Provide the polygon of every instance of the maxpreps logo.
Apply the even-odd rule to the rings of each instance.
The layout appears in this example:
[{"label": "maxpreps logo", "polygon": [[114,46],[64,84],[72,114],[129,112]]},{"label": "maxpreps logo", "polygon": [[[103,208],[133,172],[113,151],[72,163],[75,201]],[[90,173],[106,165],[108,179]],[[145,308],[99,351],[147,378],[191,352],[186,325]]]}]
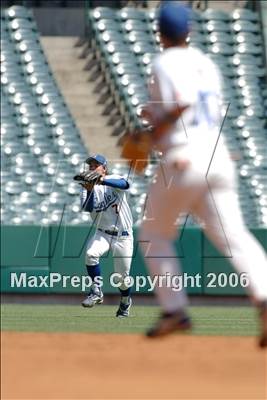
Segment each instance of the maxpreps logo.
[{"label": "maxpreps logo", "polygon": [[[93,283],[92,279],[88,276],[67,275],[63,275],[59,273],[51,273],[46,276],[38,275],[28,275],[26,272],[20,273],[11,272],[10,277],[10,288],[52,288],[59,285],[63,288],[70,286],[74,288],[79,288],[83,291],[86,291]],[[102,277],[96,277],[100,279],[97,283],[102,284]]]}]

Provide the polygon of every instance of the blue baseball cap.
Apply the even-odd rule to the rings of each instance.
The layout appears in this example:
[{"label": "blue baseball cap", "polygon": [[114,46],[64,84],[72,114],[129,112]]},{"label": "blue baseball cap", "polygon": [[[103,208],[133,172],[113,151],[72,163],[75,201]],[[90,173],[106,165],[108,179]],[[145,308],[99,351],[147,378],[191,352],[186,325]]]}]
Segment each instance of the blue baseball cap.
[{"label": "blue baseball cap", "polygon": [[102,155],[98,154],[90,156],[88,159],[87,158],[85,162],[88,164],[93,160],[104,166],[107,166],[107,162],[106,158]]},{"label": "blue baseball cap", "polygon": [[159,12],[158,20],[159,28],[160,33],[166,37],[170,39],[175,40],[186,37],[190,31],[190,27],[191,17],[190,9],[185,6],[172,1],[168,1],[161,6]]}]

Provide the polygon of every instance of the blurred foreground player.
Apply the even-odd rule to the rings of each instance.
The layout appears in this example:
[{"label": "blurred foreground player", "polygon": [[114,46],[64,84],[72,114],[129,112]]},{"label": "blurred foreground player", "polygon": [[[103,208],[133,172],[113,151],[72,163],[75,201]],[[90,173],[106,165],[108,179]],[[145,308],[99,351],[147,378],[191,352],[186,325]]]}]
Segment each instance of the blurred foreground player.
[{"label": "blurred foreground player", "polygon": [[[151,101],[145,106],[145,115],[156,128],[158,124],[169,126],[168,130],[162,130],[160,135],[154,135],[152,140],[155,147],[163,153],[163,160],[157,171],[157,181],[151,185],[148,197],[153,216],[144,220],[139,237],[149,270],[152,276],[169,274],[176,275],[180,269],[172,243],[177,234],[176,219],[182,213],[189,213],[202,221],[205,234],[228,259],[239,274],[246,273],[250,282],[249,289],[253,303],[258,307],[261,320],[261,332],[259,342],[260,347],[267,347],[267,262],[265,252],[244,224],[240,210],[236,190],[236,181],[233,163],[220,135],[223,119],[220,114],[220,75],[212,61],[198,49],[188,47],[186,39],[190,30],[190,15],[188,9],[174,2],[168,2],[159,9],[159,28],[164,51],[157,56],[153,64],[153,82],[150,86]],[[175,331],[190,329],[191,323],[186,311],[188,301],[185,291],[175,292],[168,286],[156,287],[156,294],[163,311],[158,323],[146,333],[151,338],[165,335]],[[180,108],[181,118],[172,119],[171,112],[175,107]]]}]

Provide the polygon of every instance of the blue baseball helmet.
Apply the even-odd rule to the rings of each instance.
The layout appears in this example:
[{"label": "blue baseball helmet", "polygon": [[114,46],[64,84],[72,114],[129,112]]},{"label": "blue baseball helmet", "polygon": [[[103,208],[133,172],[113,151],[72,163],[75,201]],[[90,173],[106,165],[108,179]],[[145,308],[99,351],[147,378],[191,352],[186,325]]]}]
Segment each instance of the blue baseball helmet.
[{"label": "blue baseball helmet", "polygon": [[190,9],[185,6],[173,1],[169,1],[163,3],[159,10],[158,22],[159,26],[159,30],[161,34],[168,38],[172,40],[178,40],[187,36],[190,31],[191,16]]},{"label": "blue baseball helmet", "polygon": [[107,162],[106,158],[102,155],[98,154],[94,155],[93,155],[88,158],[87,158],[85,162],[88,164],[93,160],[99,163],[99,164],[104,166],[105,167],[107,166]]}]

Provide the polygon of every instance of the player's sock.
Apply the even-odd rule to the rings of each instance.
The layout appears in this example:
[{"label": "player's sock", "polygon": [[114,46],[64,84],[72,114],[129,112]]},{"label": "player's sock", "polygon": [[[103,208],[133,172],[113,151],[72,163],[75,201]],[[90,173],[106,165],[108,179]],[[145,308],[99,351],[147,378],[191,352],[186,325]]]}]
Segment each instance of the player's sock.
[{"label": "player's sock", "polygon": [[128,305],[130,301],[130,288],[128,288],[124,290],[120,289],[119,288],[121,295],[121,303],[126,304]]},{"label": "player's sock", "polygon": [[101,272],[100,265],[98,264],[94,265],[88,265],[86,266],[88,275],[92,280],[93,283],[94,281],[94,287],[96,287],[100,289],[100,285],[101,284],[97,283],[101,281]]}]

